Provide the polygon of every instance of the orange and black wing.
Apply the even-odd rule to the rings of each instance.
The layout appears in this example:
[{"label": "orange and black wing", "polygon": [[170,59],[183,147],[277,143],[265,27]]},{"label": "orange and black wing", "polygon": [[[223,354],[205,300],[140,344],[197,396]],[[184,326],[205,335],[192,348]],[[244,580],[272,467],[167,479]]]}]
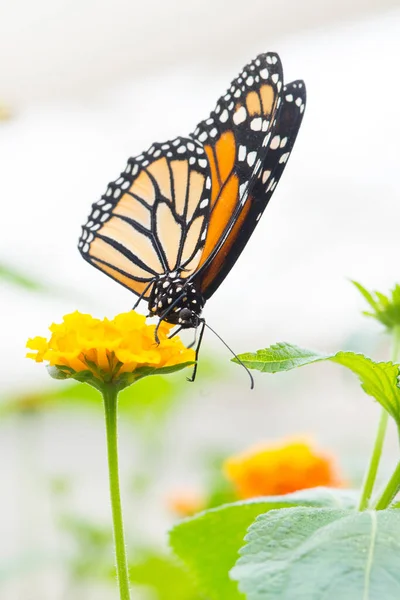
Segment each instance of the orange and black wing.
[{"label": "orange and black wing", "polygon": [[[250,187],[248,196],[242,210],[236,220],[231,225],[229,231],[216,255],[205,270],[201,280],[201,287],[206,300],[214,293],[234,265],[248,241],[278,184],[294,145],[301,124],[306,103],[306,89],[303,81],[295,81],[283,87],[282,101],[273,132],[267,147],[267,152],[263,160],[262,168]],[[211,215],[210,231],[213,225],[212,217]]]},{"label": "orange and black wing", "polygon": [[181,277],[190,277],[197,269],[203,252],[209,220],[211,189],[211,179],[205,151],[201,143],[193,139],[180,137],[170,142],[152,145],[150,149],[139,156],[129,159],[126,169],[116,181],[109,184],[107,191],[93,206],[87,222],[82,229],[82,234],[78,245],[81,253],[87,261],[138,295],[146,298],[150,296],[154,280],[166,273],[178,271]]},{"label": "orange and black wing", "polygon": [[239,255],[237,242],[252,210],[253,202],[251,194],[261,172],[267,156],[270,142],[274,135],[282,105],[283,75],[280,59],[276,53],[262,54],[245,66],[237,78],[233,80],[226,94],[220,98],[209,118],[201,122],[192,137],[203,144],[209,164],[212,184],[211,189],[210,219],[203,252],[196,272],[190,278],[197,282],[200,290],[206,299],[210,297],[225,277]]}]

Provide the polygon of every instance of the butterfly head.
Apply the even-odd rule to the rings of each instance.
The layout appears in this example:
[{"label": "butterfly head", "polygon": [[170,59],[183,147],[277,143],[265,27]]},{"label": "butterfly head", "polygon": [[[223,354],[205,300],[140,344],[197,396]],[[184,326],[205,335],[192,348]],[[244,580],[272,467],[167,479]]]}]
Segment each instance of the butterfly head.
[{"label": "butterfly head", "polygon": [[178,324],[183,328],[197,328],[199,324],[200,320],[199,315],[194,311],[189,308],[184,307],[179,311],[178,316]]}]

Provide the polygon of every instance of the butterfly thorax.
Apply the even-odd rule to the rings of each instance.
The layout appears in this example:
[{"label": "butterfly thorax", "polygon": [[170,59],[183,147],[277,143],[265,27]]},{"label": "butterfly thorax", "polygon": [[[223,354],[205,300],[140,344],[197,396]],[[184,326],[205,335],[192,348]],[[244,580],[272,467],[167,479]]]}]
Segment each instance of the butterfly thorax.
[{"label": "butterfly thorax", "polygon": [[149,309],[151,314],[161,317],[168,323],[179,325],[183,328],[191,328],[199,326],[199,318],[205,302],[204,298],[193,283],[178,277],[174,273],[159,277],[154,284],[149,300]]}]

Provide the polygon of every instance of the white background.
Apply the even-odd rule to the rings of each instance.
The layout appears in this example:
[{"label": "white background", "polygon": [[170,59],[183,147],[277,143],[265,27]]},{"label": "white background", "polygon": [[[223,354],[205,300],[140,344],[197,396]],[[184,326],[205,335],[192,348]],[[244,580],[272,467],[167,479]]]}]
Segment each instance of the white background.
[{"label": "white background", "polygon": [[[26,337],[45,334],[48,325],[75,309],[108,316],[130,309],[133,295],[82,261],[75,245],[91,205],[124,167],[127,159],[155,142],[189,132],[208,112],[242,66],[260,51],[272,50],[280,53],[286,79],[305,78],[309,101],[299,138],[282,181],[257,229],[237,265],[204,310],[208,321],[238,353],[284,340],[329,351],[345,346],[386,360],[389,347],[375,344],[377,328],[359,315],[364,303],[347,279],[355,278],[371,288],[385,290],[398,281],[400,204],[399,159],[400,120],[399,111],[400,6],[396,1],[338,0],[334,2],[250,0],[243,2],[133,2],[22,0],[9,3],[0,2],[0,102],[10,108],[12,119],[0,123],[0,188],[2,203],[0,260],[40,278],[60,292],[56,299],[32,294],[1,284],[1,395],[48,385],[46,370],[24,359]],[[197,382],[190,390],[191,404],[171,425],[171,440],[180,439],[179,447],[171,446],[172,464],[165,486],[191,479],[186,466],[197,444],[226,444],[239,449],[257,440],[295,432],[311,432],[357,470],[368,449],[378,410],[374,403],[362,395],[357,382],[333,365],[316,366],[285,376],[257,376],[256,391],[250,395],[245,373],[228,363],[229,386]],[[80,504],[108,517],[101,422],[84,418],[74,421],[48,417],[43,425],[40,453],[44,471],[78,470],[82,481]],[[15,535],[21,515],[16,503],[21,491],[15,471],[21,431],[11,423],[0,434],[0,469],[5,492],[0,499],[0,557],[7,559],[19,551]],[[59,578],[52,574],[39,581],[40,594],[27,599],[13,582],[5,592],[4,600],[58,600]],[[203,351],[216,350],[227,364],[230,357],[208,332]],[[48,507],[37,500],[37,520],[46,528]],[[392,435],[388,467],[396,455],[396,440]],[[97,506],[99,497],[105,498],[104,511]]]}]

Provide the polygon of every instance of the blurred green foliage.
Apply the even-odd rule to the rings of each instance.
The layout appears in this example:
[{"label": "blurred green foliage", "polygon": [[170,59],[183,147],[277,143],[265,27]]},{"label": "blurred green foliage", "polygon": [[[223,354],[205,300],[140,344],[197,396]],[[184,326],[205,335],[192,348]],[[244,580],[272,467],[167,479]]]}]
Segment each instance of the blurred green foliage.
[{"label": "blurred green foliage", "polygon": [[369,291],[357,281],[351,281],[353,283],[373,310],[373,312],[367,311],[363,311],[363,315],[376,319],[381,323],[389,330],[400,326],[400,285],[396,284],[394,288],[387,296],[378,291]]},{"label": "blurred green foliage", "polygon": [[37,292],[43,292],[48,291],[47,287],[38,280],[31,277],[20,271],[14,267],[8,266],[0,262],[0,279],[4,280],[18,287],[20,287],[26,290]]},{"label": "blurred green foliage", "polygon": [[[130,477],[131,484],[126,487],[125,506],[131,510],[148,493],[152,494],[152,487],[158,476],[160,453],[164,453],[167,428],[164,423],[185,403],[190,402],[200,385],[217,383],[224,375],[225,368],[214,357],[201,354],[197,380],[195,385],[186,381],[185,372],[166,377],[158,376],[147,377],[121,392],[119,398],[119,415],[125,426],[133,427],[136,447],[141,461],[133,462]],[[114,555],[111,525],[86,514],[78,514],[71,509],[73,496],[77,491],[77,481],[58,474],[47,483],[53,521],[58,533],[58,550],[51,560],[62,564],[68,596],[78,597],[81,590],[109,584],[111,589],[115,582]],[[128,527],[126,532],[131,562],[130,570],[132,585],[137,586],[138,596],[158,600],[200,600],[190,578],[185,569],[159,547],[149,548],[144,545],[145,541]],[[0,416],[3,421],[7,417],[36,416],[49,411],[95,411],[100,417],[103,412],[102,400],[97,390],[88,385],[76,382],[53,383],[49,379],[49,387],[17,394],[0,402]],[[217,505],[231,497],[219,469],[222,459],[221,454],[209,454],[201,459],[203,467],[209,475],[205,488],[208,505]],[[6,567],[9,577],[19,577],[24,563],[16,561],[16,567],[12,570]],[[35,418],[29,421],[33,428],[38,424]],[[49,555],[43,563],[49,565]],[[161,505],[161,511],[166,510],[166,505]]]},{"label": "blurred green foliage", "polygon": [[[135,422],[154,421],[163,421],[170,413],[177,406],[196,388],[186,380],[185,375],[181,373],[167,377],[154,376],[141,379],[135,385],[121,391],[119,398],[119,411],[121,415],[131,416]],[[61,408],[75,410],[79,408],[103,411],[102,402],[99,392],[89,385],[78,382],[53,385],[30,392],[22,392],[1,400],[0,405],[0,416],[22,412],[39,412]],[[222,377],[225,370],[219,360],[202,354],[196,382],[199,386],[203,381],[216,381]],[[186,370],[190,375],[190,367]]]},{"label": "blurred green foliage", "polygon": [[133,563],[130,567],[130,579],[133,584],[143,586],[151,590],[155,600],[200,600],[204,597],[198,594],[195,583],[192,578],[184,568],[170,556],[155,552],[144,553],[140,561]]}]

